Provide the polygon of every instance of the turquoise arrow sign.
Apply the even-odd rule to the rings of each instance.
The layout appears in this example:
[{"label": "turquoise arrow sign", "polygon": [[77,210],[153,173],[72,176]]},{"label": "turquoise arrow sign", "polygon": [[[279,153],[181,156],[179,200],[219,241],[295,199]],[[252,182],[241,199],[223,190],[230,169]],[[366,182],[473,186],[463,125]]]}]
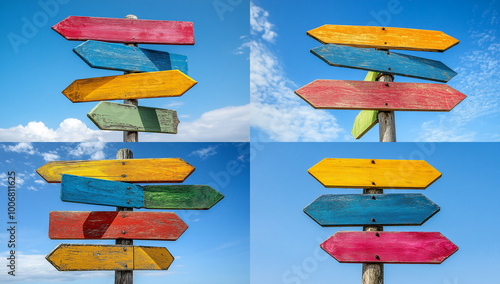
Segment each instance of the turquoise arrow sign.
[{"label": "turquoise arrow sign", "polygon": [[334,66],[351,68],[404,76],[441,82],[446,82],[458,74],[441,62],[403,54],[380,50],[365,48],[359,48],[332,44],[328,44],[312,49],[311,52],[330,65]]},{"label": "turquoise arrow sign", "polygon": [[122,44],[110,43],[89,40],[73,48],[74,52],[84,60],[90,67],[94,68],[116,70],[134,72],[150,72],[170,70],[179,70],[185,74],[188,74],[187,56],[167,52],[128,46]]},{"label": "turquoise arrow sign", "polygon": [[334,195],[322,195],[313,202],[304,208],[304,212],[322,226],[355,226],[378,225],[388,226],[389,225],[421,225],[441,209],[434,203],[421,194],[375,194],[371,195],[367,194],[336,194]]}]

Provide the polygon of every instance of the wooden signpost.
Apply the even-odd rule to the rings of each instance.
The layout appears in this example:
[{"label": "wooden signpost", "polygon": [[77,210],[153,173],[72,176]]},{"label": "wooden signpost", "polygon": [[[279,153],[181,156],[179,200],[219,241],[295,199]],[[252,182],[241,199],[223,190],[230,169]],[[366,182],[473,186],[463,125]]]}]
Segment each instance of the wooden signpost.
[{"label": "wooden signpost", "polygon": [[304,212],[321,226],[363,226],[363,232],[338,232],[321,244],[322,248],[339,262],[356,263],[363,263],[362,272],[362,284],[383,284],[383,263],[406,263],[439,264],[457,251],[458,247],[440,233],[434,232],[383,232],[383,226],[410,225],[421,225],[439,211],[439,207],[421,194],[383,194],[383,188],[404,189],[424,189],[441,177],[440,173],[424,161],[414,160],[345,159],[324,159],[308,170],[310,174],[326,187],[345,188],[363,188],[363,195],[353,194],[322,195],[304,209]]},{"label": "wooden signpost", "polygon": [[143,132],[169,133],[176,134],[179,121],[176,110],[172,110],[155,108],[137,106],[129,104],[121,104],[109,102],[101,102],[90,111],[87,115],[100,130],[111,130]]},{"label": "wooden signpost", "polygon": [[224,198],[224,195],[207,185],[155,185],[141,186],[127,183],[98,179],[64,174],[62,177],[61,190],[61,201],[90,204],[132,208],[163,209],[188,209],[192,210],[205,209],[209,209],[218,202]]},{"label": "wooden signpost", "polygon": [[[455,90],[438,85],[422,84],[410,84],[393,83],[394,75],[398,75],[441,82],[446,82],[458,74],[440,61],[427,59],[388,51],[392,49],[422,51],[434,51],[443,52],[460,42],[440,31],[435,31],[399,28],[331,25],[324,25],[306,33],[325,45],[312,49],[311,52],[330,65],[379,72],[373,80],[374,73],[368,76],[366,81],[378,81],[382,83],[318,80],[297,90],[296,94],[300,96],[315,108],[370,110],[361,112],[356,118],[353,128],[352,134],[356,139],[360,138],[378,122],[380,123],[379,132],[379,142],[396,142],[395,114],[395,110],[449,111],[464,99],[464,95]],[[377,86],[385,86],[385,89]]]},{"label": "wooden signpost", "polygon": [[167,52],[128,46],[121,44],[111,43],[89,40],[75,47],[73,51],[92,68],[106,69],[130,72],[152,72],[170,70],[178,70],[185,74],[188,74],[187,56]]},{"label": "wooden signpost", "polygon": [[167,270],[174,259],[170,253],[166,248],[159,247],[121,245],[93,245],[71,244],[59,244],[53,251],[45,257],[58,271],[81,271],[104,270],[113,270],[117,271],[126,270]]},{"label": "wooden signpost", "polygon": [[441,84],[407,83],[396,83],[356,81],[340,80],[316,80],[294,92],[315,108],[320,109],[343,109],[407,111],[450,111],[463,100],[467,96],[446,85]]}]

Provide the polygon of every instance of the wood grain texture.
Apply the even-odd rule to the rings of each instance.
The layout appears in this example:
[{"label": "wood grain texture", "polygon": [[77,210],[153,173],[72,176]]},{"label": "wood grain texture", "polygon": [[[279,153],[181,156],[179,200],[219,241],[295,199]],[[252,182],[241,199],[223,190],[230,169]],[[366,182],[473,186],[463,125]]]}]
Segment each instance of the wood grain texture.
[{"label": "wood grain texture", "polygon": [[347,45],[359,47],[365,47],[385,49],[397,49],[406,50],[427,51],[442,52],[458,44],[458,40],[440,31],[436,31],[415,29],[388,27],[358,26],[334,25],[324,25],[307,32],[308,35],[324,44],[330,43]]},{"label": "wood grain texture", "polygon": [[92,122],[101,130],[131,131],[144,132],[162,133],[177,134],[177,130],[179,122],[176,111],[172,110],[156,108],[137,106],[129,104],[123,104],[108,102],[99,102],[87,115]]},{"label": "wood grain texture", "polygon": [[[396,132],[395,111],[380,111],[377,116],[379,123],[379,142],[397,142],[396,136]],[[383,74],[378,77],[377,81],[382,82],[393,82],[395,76],[388,74]],[[390,83],[385,83],[388,84]]]},{"label": "wood grain texture", "polygon": [[196,169],[180,158],[162,158],[160,159],[144,159],[122,160],[102,160],[80,161],[53,161],[49,162],[37,169],[37,173],[49,183],[57,183],[61,182],[62,175],[66,174],[117,181],[143,183],[152,183],[171,182],[173,183],[182,182]]},{"label": "wood grain texture", "polygon": [[178,70],[187,75],[188,73],[188,63],[187,56],[167,52],[141,48],[120,44],[95,41],[89,40],[75,47],[73,51],[92,68],[104,69],[131,72],[152,72],[170,70]]},{"label": "wood grain texture", "polygon": [[318,47],[311,50],[312,53],[330,65],[340,67],[344,67],[396,75],[442,82],[446,82],[453,78],[457,73],[444,64],[442,62],[403,54],[380,50],[358,48],[347,46],[330,44]]},{"label": "wood grain texture", "polygon": [[440,264],[459,249],[458,247],[439,232],[353,232],[341,231],[336,233],[331,237],[320,245],[323,249],[338,261],[342,263],[392,263],[425,264]]},{"label": "wood grain texture", "polygon": [[198,83],[178,70],[170,70],[168,71],[150,72],[93,78],[76,80],[65,89],[62,93],[73,102],[84,102],[110,100],[129,99],[137,99],[167,97],[181,96],[196,84]]},{"label": "wood grain texture", "polygon": [[188,227],[174,212],[142,212],[120,211],[51,211],[49,215],[49,238],[54,239],[120,239],[157,240],[173,241],[177,240]]},{"label": "wood grain texture", "polygon": [[109,18],[70,16],[53,26],[52,29],[68,40],[78,40],[82,41],[89,40],[123,43],[167,44],[180,45],[192,45],[195,43],[194,38],[193,22],[170,21],[144,20]]},{"label": "wood grain texture", "polygon": [[225,197],[222,194],[209,186],[203,185],[152,185],[144,187],[144,207],[151,209],[209,209]]},{"label": "wood grain texture", "polygon": [[439,172],[426,162],[421,160],[393,160],[371,159],[345,159],[325,158],[317,164],[310,168],[308,172],[323,185],[330,188],[380,188],[387,189],[391,188],[398,189],[425,189],[442,176]]},{"label": "wood grain texture", "polygon": [[[355,138],[355,139],[359,139],[378,123],[378,110],[361,110],[356,117],[353,125],[351,133]],[[364,81],[376,81],[377,77],[379,73],[371,71],[369,71],[365,77]]]},{"label": "wood grain texture", "polygon": [[304,208],[304,212],[314,220],[321,226],[370,226],[374,225],[383,226],[408,225],[421,225],[441,209],[434,203],[421,194],[347,194],[330,194],[321,196]]},{"label": "wood grain texture", "polygon": [[119,245],[92,245],[70,244],[59,244],[53,251],[45,257],[58,271],[81,271],[104,270],[167,270],[174,259],[166,248],[157,247]]},{"label": "wood grain texture", "polygon": [[61,181],[61,200],[67,202],[113,206],[133,208],[139,208],[143,207],[144,201],[144,195],[142,187],[129,183],[125,183],[106,180],[63,174]]},{"label": "wood grain texture", "polygon": [[320,109],[367,109],[383,111],[449,111],[461,102],[467,96],[444,84],[371,82],[340,80],[316,80],[294,92],[315,108]]}]

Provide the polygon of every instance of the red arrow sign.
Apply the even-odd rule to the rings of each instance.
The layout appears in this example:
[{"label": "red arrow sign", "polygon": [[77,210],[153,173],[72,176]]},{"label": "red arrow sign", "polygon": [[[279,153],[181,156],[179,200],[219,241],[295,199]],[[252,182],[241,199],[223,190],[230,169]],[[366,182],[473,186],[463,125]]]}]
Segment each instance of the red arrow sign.
[{"label": "red arrow sign", "polygon": [[459,248],[439,232],[351,232],[341,231],[336,233],[331,237],[320,245],[324,250],[338,261],[342,263],[400,263],[423,264],[440,264],[459,249]]},{"label": "red arrow sign", "polygon": [[49,238],[54,239],[119,239],[123,238],[130,239],[159,240],[176,240],[188,227],[175,213],[169,212],[151,212],[109,211],[51,211],[49,217]]},{"label": "red arrow sign", "polygon": [[295,91],[295,93],[301,97],[315,108],[324,109],[340,109],[410,111],[450,111],[467,96],[446,85],[442,84],[418,83],[396,83],[357,81],[327,80],[316,80],[311,83]]},{"label": "red arrow sign", "polygon": [[89,40],[94,40],[110,42],[129,43],[164,44],[187,45],[194,45],[194,31],[192,22],[166,21],[105,18],[70,16],[52,27],[52,29],[59,33],[65,38],[69,40],[78,40],[82,41]]}]

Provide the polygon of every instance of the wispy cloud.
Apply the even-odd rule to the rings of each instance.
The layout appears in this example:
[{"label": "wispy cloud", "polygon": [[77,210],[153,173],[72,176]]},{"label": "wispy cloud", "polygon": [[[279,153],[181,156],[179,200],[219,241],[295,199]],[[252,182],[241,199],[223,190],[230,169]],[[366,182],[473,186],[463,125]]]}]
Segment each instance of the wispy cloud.
[{"label": "wispy cloud", "polygon": [[335,117],[323,110],[314,109],[294,94],[295,83],[288,79],[282,67],[283,63],[279,61],[271,49],[272,44],[278,35],[273,29],[273,25],[268,19],[269,13],[251,2],[251,14],[250,19],[252,39],[244,45],[250,48],[250,87],[252,107],[252,117],[251,126],[260,130],[267,134],[271,140],[278,141],[330,141],[336,138],[344,130],[338,126]]},{"label": "wispy cloud", "polygon": [[104,159],[105,157],[104,149],[106,145],[106,143],[102,142],[83,142],[79,144],[78,145],[78,146],[70,149],[68,154],[77,158],[81,158],[85,156],[89,156],[91,160],[97,160]]},{"label": "wispy cloud", "polygon": [[2,147],[5,151],[9,152],[24,153],[31,155],[35,155],[35,151],[31,143],[19,143],[15,145],[2,145]]},{"label": "wispy cloud", "polygon": [[215,151],[217,148],[217,146],[208,146],[208,147],[193,151],[190,155],[192,155],[197,156],[203,160],[204,160],[209,157],[212,156],[216,155],[218,153]]}]

